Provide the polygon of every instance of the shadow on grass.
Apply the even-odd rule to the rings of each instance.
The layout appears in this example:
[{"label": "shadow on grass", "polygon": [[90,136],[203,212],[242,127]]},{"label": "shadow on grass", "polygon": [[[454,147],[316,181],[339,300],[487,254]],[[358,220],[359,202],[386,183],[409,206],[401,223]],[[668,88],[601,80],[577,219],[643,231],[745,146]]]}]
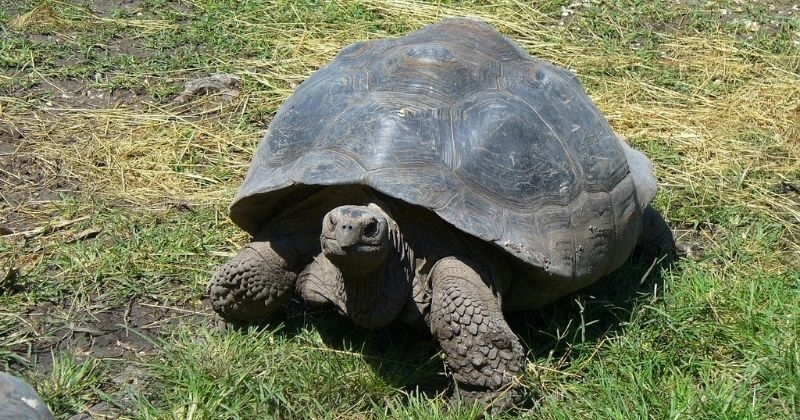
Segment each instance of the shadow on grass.
[{"label": "shadow on grass", "polygon": [[[662,290],[662,270],[675,262],[673,257],[657,258],[647,250],[637,249],[626,263],[614,273],[583,289],[540,309],[507,313],[506,318],[527,349],[529,361],[534,361],[543,357],[561,359],[564,365],[583,351],[591,351],[592,346],[576,346],[582,343],[591,343],[616,334],[629,319],[638,301],[651,299]],[[405,391],[410,395],[415,392],[430,398],[452,391],[452,380],[448,378],[438,344],[429,332],[412,328],[398,322],[377,330],[368,330],[355,325],[332,307],[309,307],[298,301],[292,301],[287,307],[282,321],[285,325],[281,333],[292,337],[308,329],[317,330],[326,345],[333,349],[361,355],[377,374],[391,386]]]},{"label": "shadow on grass", "polygon": [[637,249],[628,261],[616,271],[581,290],[566,296],[544,307],[534,310],[509,313],[505,315],[513,330],[519,335],[529,352],[529,359],[537,359],[543,357],[562,359],[568,363],[575,355],[577,343],[596,342],[604,338],[617,334],[621,327],[631,320],[631,316],[637,303],[655,298],[663,289],[662,271],[676,261],[672,256],[659,259],[650,254]]},{"label": "shadow on grass", "polygon": [[438,356],[439,350],[438,344],[428,330],[417,329],[399,322],[394,322],[382,328],[371,330],[356,325],[346,317],[338,313],[333,306],[317,307],[307,307],[302,302],[294,301],[287,306],[284,333],[290,335],[295,335],[306,329],[313,329],[318,332],[326,346],[338,350],[359,354],[384,381],[393,387],[409,392],[416,391],[431,398],[446,390],[450,381],[444,374],[442,359]]}]

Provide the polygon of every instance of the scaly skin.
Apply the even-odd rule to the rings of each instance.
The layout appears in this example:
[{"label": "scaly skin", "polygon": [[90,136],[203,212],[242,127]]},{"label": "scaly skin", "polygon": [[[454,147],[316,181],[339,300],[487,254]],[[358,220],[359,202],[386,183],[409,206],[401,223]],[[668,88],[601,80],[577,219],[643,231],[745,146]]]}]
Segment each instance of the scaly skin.
[{"label": "scaly skin", "polygon": [[413,258],[409,250],[399,251],[405,246],[399,234],[397,226],[385,210],[374,203],[367,206],[340,206],[324,215],[320,247],[323,251],[300,273],[297,284],[297,292],[308,303],[332,303],[358,325],[367,328],[378,328],[396,320],[404,308],[412,298]]},{"label": "scaly skin", "polygon": [[493,294],[490,287],[472,267],[455,257],[447,257],[437,262],[431,272],[432,296],[430,319],[431,329],[446,355],[446,361],[452,370],[454,378],[459,385],[461,397],[469,402],[489,403],[495,408],[506,408],[514,404],[519,397],[518,391],[513,388],[515,380],[522,372],[525,355],[521,344],[504,319],[497,297]]},{"label": "scaly skin", "polygon": [[[446,362],[457,385],[457,396],[469,403],[481,403],[496,411],[511,407],[521,399],[517,378],[523,373],[525,358],[523,347],[504,319],[500,298],[510,281],[535,281],[527,278],[512,278],[514,270],[489,270],[503,264],[478,249],[458,245],[455,237],[446,235],[432,223],[419,223],[406,226],[424,225],[427,230],[405,229],[412,238],[408,243],[388,210],[374,204],[369,206],[344,206],[333,209],[323,216],[322,244],[311,246],[309,236],[271,235],[272,240],[254,239],[216,273],[209,284],[209,293],[215,310],[228,322],[257,322],[269,319],[295,292],[311,304],[332,303],[359,325],[369,328],[377,328],[404,316],[415,322],[425,321],[446,355]],[[644,219],[645,229],[639,239],[640,245],[651,246],[658,255],[674,248],[671,232],[657,212],[648,207]],[[471,255],[479,259],[468,261],[453,255]],[[374,233],[369,236],[367,226],[376,221]]]},{"label": "scaly skin", "polygon": [[[364,206],[342,206],[334,208],[322,217],[322,233],[316,255],[307,255],[313,247],[309,246],[307,236],[261,235],[247,245],[214,275],[208,288],[214,310],[228,323],[268,321],[295,293],[311,304],[333,303],[356,323],[367,328],[377,328],[399,318],[417,323],[426,322],[446,354],[446,361],[458,385],[458,396],[469,402],[480,402],[496,410],[508,408],[518,400],[519,394],[515,381],[524,367],[524,352],[520,343],[505,321],[501,310],[498,290],[493,290],[489,277],[484,278],[466,262],[448,255],[454,252],[462,254],[470,251],[442,226],[427,224],[424,232],[413,231],[414,243],[407,243],[389,209],[375,204]],[[414,244],[427,255],[415,258]]]},{"label": "scaly skin", "polygon": [[288,260],[296,260],[282,256],[275,250],[271,242],[255,240],[246,245],[214,274],[207,288],[213,309],[227,322],[262,322],[273,316],[292,296],[296,279],[298,267],[292,265]]}]

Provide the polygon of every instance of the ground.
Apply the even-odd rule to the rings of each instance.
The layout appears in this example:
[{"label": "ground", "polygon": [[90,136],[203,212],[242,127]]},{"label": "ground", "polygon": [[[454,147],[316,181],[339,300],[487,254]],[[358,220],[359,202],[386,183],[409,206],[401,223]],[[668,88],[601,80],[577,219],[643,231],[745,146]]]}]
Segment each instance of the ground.
[{"label": "ground", "polygon": [[[429,338],[400,329],[368,333],[327,312],[307,313],[294,301],[281,323],[250,332],[210,333],[203,286],[214,269],[248,239],[226,218],[226,207],[245,172],[254,147],[279,105],[301,81],[350,41],[402,34],[445,16],[466,15],[484,19],[533,54],[574,70],[616,131],[653,159],[661,187],[655,204],[666,216],[680,241],[702,251],[673,265],[650,268],[650,262],[636,257],[617,274],[546,309],[513,316],[513,325],[529,349],[525,386],[533,391],[532,405],[517,415],[541,418],[715,415],[719,417],[788,418],[798,417],[800,306],[800,98],[800,11],[795,1],[591,1],[497,2],[319,1],[239,2],[142,0],[120,2],[11,0],[0,8],[0,283],[0,364],[33,383],[59,418],[117,416],[136,418],[234,418],[270,413],[277,417],[441,417],[444,366]],[[212,89],[176,102],[186,83],[217,73],[237,75],[236,97]],[[461,407],[450,414],[471,419],[476,412]]]}]

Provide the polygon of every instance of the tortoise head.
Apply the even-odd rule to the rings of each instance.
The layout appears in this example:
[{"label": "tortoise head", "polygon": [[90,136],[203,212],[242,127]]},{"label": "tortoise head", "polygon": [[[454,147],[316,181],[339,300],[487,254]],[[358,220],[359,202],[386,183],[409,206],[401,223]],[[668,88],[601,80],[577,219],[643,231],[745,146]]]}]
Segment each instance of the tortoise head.
[{"label": "tortoise head", "polygon": [[327,213],[323,219],[321,238],[321,245],[322,253],[335,265],[344,272],[370,272],[384,264],[390,251],[388,215],[375,204],[364,206],[346,205],[335,208]]}]

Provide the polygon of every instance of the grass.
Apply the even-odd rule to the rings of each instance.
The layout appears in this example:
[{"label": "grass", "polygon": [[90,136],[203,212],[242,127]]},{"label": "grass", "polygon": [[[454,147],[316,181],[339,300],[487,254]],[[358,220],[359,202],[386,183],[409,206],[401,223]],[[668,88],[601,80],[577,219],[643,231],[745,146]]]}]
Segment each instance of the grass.
[{"label": "grass", "polygon": [[[446,16],[464,15],[484,19],[537,56],[574,70],[616,131],[653,159],[661,186],[655,205],[665,214],[680,241],[701,246],[705,255],[646,273],[649,263],[635,259],[618,273],[547,308],[515,316],[512,322],[530,351],[524,385],[533,390],[533,406],[515,415],[528,418],[800,418],[800,37],[800,11],[789,2],[647,2],[628,0],[571,2],[393,1],[138,1],[125,6],[102,2],[12,0],[0,8],[0,230],[0,363],[33,383],[60,419],[85,411],[134,418],[364,418],[477,418],[480,411],[467,407],[444,408],[447,381],[438,351],[427,337],[396,328],[368,333],[329,313],[307,313],[291,306],[282,324],[215,336],[208,329],[209,309],[202,304],[204,285],[211,272],[248,239],[227,220],[226,208],[272,115],[294,87],[351,41],[402,34]],[[237,74],[239,95],[228,102],[213,94],[184,103],[171,102],[187,80],[213,73]]]}]

